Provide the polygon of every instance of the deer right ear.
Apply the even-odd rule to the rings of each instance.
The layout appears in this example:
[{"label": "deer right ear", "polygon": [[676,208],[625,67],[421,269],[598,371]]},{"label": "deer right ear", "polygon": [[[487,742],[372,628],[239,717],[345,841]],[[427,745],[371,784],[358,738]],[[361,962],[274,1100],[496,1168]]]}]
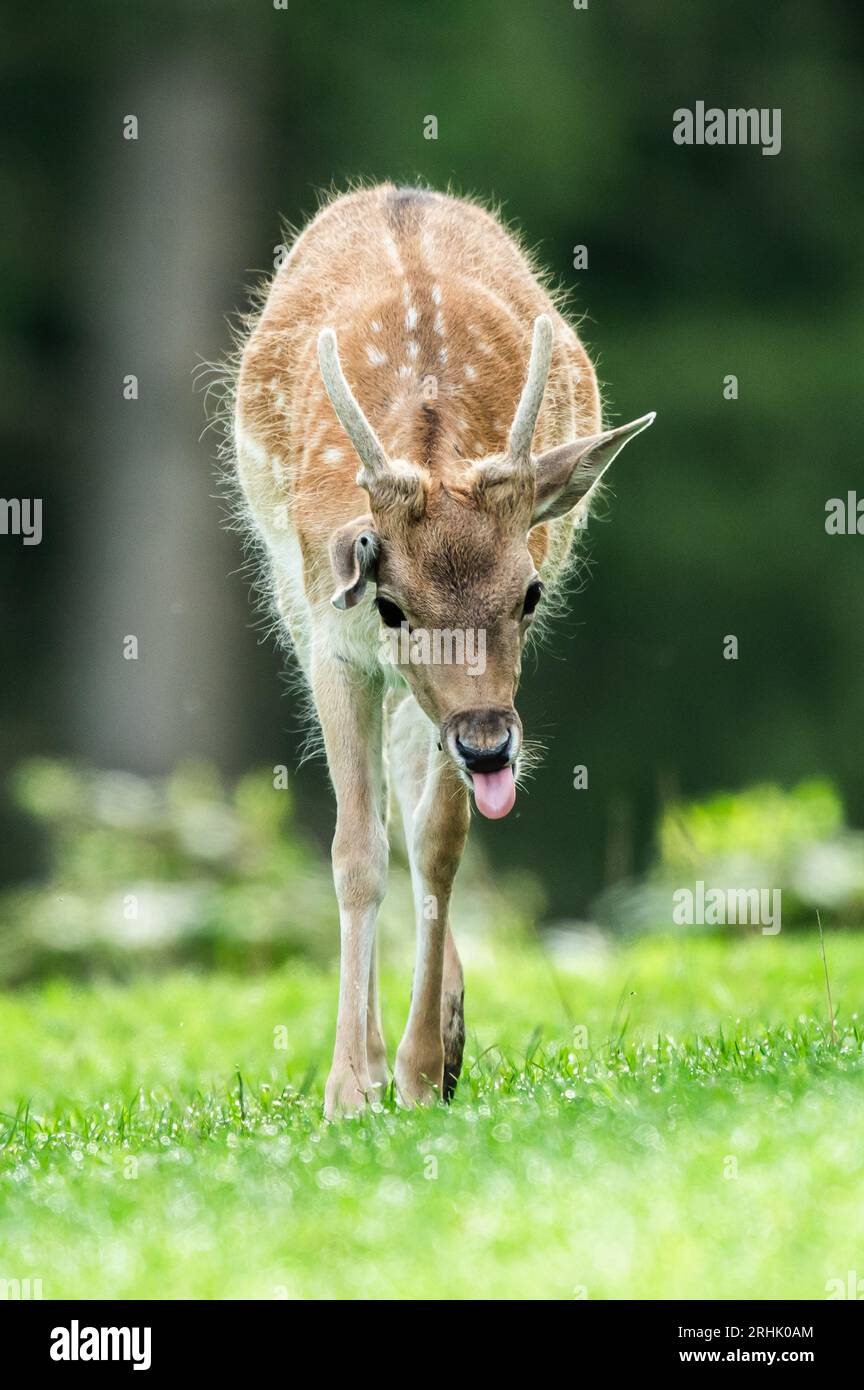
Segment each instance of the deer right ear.
[{"label": "deer right ear", "polygon": [[531,526],[564,515],[586,497],[624,446],[636,435],[654,422],[656,412],[652,412],[639,419],[596,435],[583,438],[544,452],[535,461],[535,502]]},{"label": "deer right ear", "polygon": [[371,515],[364,515],[348,523],[334,532],[329,545],[330,560],[337,583],[337,587],[331,599],[332,605],[342,611],[356,606],[363,598],[368,581],[375,579],[380,548],[380,541]]}]

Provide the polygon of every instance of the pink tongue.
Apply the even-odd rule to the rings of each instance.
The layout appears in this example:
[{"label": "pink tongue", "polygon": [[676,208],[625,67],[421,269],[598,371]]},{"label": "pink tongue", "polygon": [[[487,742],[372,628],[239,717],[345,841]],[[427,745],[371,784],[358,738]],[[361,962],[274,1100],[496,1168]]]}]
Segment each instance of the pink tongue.
[{"label": "pink tongue", "polygon": [[512,766],[492,773],[472,773],[474,795],[477,808],[485,817],[492,819],[502,818],[508,814],[515,803],[516,791]]}]

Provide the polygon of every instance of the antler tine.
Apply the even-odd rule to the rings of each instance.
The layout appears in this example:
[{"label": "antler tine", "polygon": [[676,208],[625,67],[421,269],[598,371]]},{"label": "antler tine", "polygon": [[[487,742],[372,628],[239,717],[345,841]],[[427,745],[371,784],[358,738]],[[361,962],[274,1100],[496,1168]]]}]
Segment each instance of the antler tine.
[{"label": "antler tine", "polygon": [[358,484],[368,490],[389,474],[389,465],[384,449],[351,390],[344,375],[339,357],[335,330],[325,327],[318,336],[318,357],[323,381],[333,407],[361,461],[362,467],[357,479]]},{"label": "antler tine", "polygon": [[526,382],[519,401],[509,436],[509,457],[515,464],[524,465],[530,460],[531,446],[551,364],[553,341],[553,325],[548,315],[542,314],[535,319],[531,352]]}]

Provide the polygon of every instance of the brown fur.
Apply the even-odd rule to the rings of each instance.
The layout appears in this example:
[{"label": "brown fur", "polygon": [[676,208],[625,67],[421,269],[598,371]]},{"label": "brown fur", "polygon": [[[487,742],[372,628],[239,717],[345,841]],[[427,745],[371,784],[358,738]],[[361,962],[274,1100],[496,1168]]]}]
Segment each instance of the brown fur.
[{"label": "brown fur", "polygon": [[[284,480],[271,475],[252,503],[256,514],[287,504],[307,562],[314,596],[329,597],[330,577],[326,546],[332,531],[369,507],[367,495],[354,483],[358,463],[327,397],[318,368],[315,343],[321,326],[338,327],[340,354],[348,380],[389,455],[422,464],[438,484],[451,481],[455,495],[464,495],[473,460],[503,454],[524,377],[534,319],[543,312],[551,314],[556,332],[555,355],[535,438],[538,451],[600,429],[599,397],[593,368],[573,329],[559,314],[519,248],[494,217],[476,205],[436,193],[385,186],[348,194],[327,205],[300,235],[272,284],[264,309],[246,345],[238,383],[238,402],[244,425],[285,472]],[[546,558],[550,544],[545,526],[531,534],[531,554],[538,567]],[[405,285],[418,316],[415,332],[406,329]],[[437,379],[437,401],[425,401],[421,382],[430,375]],[[386,367],[372,365],[366,350],[370,346],[388,357]],[[342,451],[335,465],[322,462],[328,448]],[[400,276],[385,247],[392,247],[405,273]],[[408,338],[417,342],[417,358],[405,356]],[[410,378],[397,376],[399,366],[415,364]],[[471,530],[473,506],[465,507],[464,528]],[[435,285],[441,289],[440,305],[432,298]],[[445,333],[435,332],[439,312]],[[371,322],[380,323],[380,333],[370,333]],[[466,378],[466,364],[477,374]]]}]

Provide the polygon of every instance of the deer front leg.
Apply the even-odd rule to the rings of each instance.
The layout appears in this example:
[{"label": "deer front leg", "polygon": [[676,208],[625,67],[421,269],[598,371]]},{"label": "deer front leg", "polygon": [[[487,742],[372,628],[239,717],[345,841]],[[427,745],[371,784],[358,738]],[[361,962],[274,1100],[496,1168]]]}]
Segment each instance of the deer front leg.
[{"label": "deer front leg", "polygon": [[408,1107],[451,1095],[460,1066],[464,1029],[462,1014],[462,970],[449,926],[449,907],[453,882],[463,853],[469,825],[468,793],[451,762],[438,753],[430,724],[412,710],[412,700],[395,712],[392,743],[394,764],[393,771],[402,811],[410,858],[417,928],[416,958],[411,1005],[405,1033],[397,1051],[395,1073],[399,1100]]},{"label": "deer front leg", "polygon": [[[332,846],[333,875],[340,916],[340,987],[334,1058],[325,1091],[325,1116],[329,1119],[360,1112],[368,1101],[381,1097],[386,1074],[373,978],[377,914],[386,886],[388,851],[385,819],[382,747],[382,703],[380,690],[345,664],[329,658],[313,661],[313,688],[337,803],[336,828]],[[367,1042],[370,1031],[374,1041],[373,1076]]]}]

